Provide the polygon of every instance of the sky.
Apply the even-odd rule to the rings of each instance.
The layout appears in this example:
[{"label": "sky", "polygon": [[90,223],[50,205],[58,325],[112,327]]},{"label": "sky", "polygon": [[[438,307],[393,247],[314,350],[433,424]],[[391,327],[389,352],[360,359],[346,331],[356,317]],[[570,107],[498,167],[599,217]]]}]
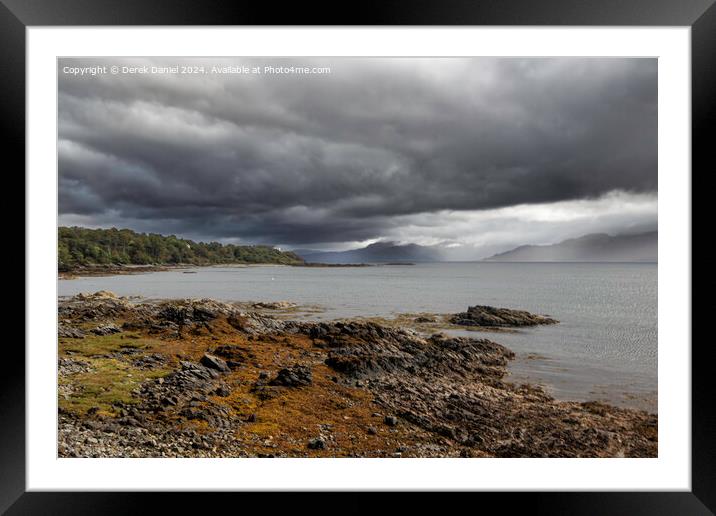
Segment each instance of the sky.
[{"label": "sky", "polygon": [[657,63],[656,59],[588,58],[67,58],[58,63],[58,130],[59,225],[127,228],[200,240],[250,244],[261,243],[287,248],[344,250],[382,241],[441,246],[456,259],[476,259],[523,244],[547,244],[594,232],[617,234],[651,231],[657,228]]}]

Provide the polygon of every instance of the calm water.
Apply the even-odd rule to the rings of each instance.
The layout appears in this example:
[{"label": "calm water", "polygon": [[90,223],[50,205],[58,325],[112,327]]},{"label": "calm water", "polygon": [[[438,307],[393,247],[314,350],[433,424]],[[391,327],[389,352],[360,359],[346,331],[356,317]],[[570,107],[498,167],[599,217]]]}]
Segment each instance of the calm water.
[{"label": "calm water", "polygon": [[505,345],[517,353],[518,357],[510,366],[511,380],[543,384],[559,399],[596,399],[656,411],[657,371],[657,264],[444,263],[409,266],[383,266],[359,268],[300,268],[273,266],[234,268],[197,268],[195,274],[173,271],[134,275],[59,280],[59,296],[106,289],[121,295],[138,295],[149,298],[207,297],[224,300],[255,301],[289,300],[304,305],[320,305],[325,311],[310,317],[325,319],[355,316],[388,316],[408,312],[452,313],[465,310],[468,305],[484,304],[523,309],[556,317],[562,323],[513,333],[479,333]]}]

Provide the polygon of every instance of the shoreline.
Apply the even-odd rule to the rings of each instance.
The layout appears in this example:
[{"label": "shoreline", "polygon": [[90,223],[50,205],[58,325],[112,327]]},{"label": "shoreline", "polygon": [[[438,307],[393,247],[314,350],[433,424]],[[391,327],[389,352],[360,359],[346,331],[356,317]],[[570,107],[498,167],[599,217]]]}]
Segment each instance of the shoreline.
[{"label": "shoreline", "polygon": [[[60,456],[110,456],[461,457],[612,457],[617,456],[648,457],[657,455],[657,415],[596,402],[560,402],[536,385],[510,383],[506,376],[508,363],[516,357],[512,351],[486,338],[452,337],[437,333],[426,336],[398,325],[389,326],[373,321],[304,322],[286,318],[295,307],[277,303],[250,306],[206,300],[166,300],[135,302],[104,292],[59,300],[60,338]],[[473,306],[457,318],[481,321],[493,316],[516,323],[546,323],[530,313]]]},{"label": "shoreline", "polygon": [[[414,266],[418,263],[410,262],[351,263],[344,264],[303,262],[294,264],[274,263],[236,263],[214,264],[171,264],[149,265],[92,265],[76,267],[66,270],[58,271],[58,280],[69,280],[81,277],[97,277],[119,275],[139,274],[195,268],[210,268],[214,267],[225,268],[270,267],[326,268],[354,268],[377,267]],[[466,262],[424,262],[428,263],[461,263],[502,264],[506,263],[515,264],[525,263],[530,264],[585,264],[594,263],[598,264],[643,265],[656,265],[656,262],[504,262],[479,260]]]},{"label": "shoreline", "polygon": [[371,267],[383,265],[409,265],[407,264],[371,264],[365,263],[343,264],[317,263],[308,262],[293,264],[271,263],[237,263],[215,264],[171,264],[149,265],[93,265],[77,267],[66,270],[58,271],[58,280],[69,280],[81,277],[98,277],[120,275],[139,274],[197,268],[235,268],[258,267],[295,267],[318,268],[342,268]]}]

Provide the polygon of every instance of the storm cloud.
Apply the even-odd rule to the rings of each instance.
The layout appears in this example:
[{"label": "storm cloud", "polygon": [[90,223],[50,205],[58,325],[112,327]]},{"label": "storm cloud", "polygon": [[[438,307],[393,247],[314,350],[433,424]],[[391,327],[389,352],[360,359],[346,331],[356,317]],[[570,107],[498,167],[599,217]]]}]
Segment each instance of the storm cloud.
[{"label": "storm cloud", "polygon": [[[459,245],[479,241],[494,213],[514,216],[514,207],[572,206],[573,215],[554,231],[559,235],[586,210],[618,197],[626,204],[640,202],[651,208],[591,214],[581,230],[655,225],[657,180],[657,63],[655,59],[377,58],[154,58],[104,59],[61,59],[59,65],[59,222],[176,234],[197,239],[339,248],[353,243],[386,239]],[[63,72],[64,67],[203,65],[207,74],[125,74],[73,75]],[[330,68],[330,73],[302,74],[209,73],[211,66],[293,66]]]}]

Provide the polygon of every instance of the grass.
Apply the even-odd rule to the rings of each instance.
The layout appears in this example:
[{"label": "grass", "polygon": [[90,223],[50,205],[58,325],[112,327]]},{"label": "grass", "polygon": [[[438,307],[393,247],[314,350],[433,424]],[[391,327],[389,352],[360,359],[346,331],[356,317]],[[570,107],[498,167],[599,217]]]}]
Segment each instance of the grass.
[{"label": "grass", "polygon": [[134,332],[122,332],[105,336],[88,335],[83,339],[60,339],[59,344],[59,350],[60,356],[67,356],[96,357],[101,355],[105,355],[125,349],[136,349],[150,351],[161,348],[161,342],[157,340],[151,339],[143,338]]},{"label": "grass", "polygon": [[130,362],[141,355],[131,355],[124,359],[107,355],[129,349],[136,349],[148,353],[154,352],[161,346],[161,342],[152,339],[140,338],[136,334],[128,332],[104,336],[89,336],[83,339],[61,339],[59,345],[60,357],[70,357],[89,364],[89,372],[79,373],[58,378],[60,385],[67,388],[68,396],[59,395],[59,405],[61,409],[81,415],[92,409],[101,415],[114,416],[119,412],[118,404],[130,404],[139,401],[132,393],[143,381],[164,376],[170,372],[170,368],[141,369],[133,366]]}]

